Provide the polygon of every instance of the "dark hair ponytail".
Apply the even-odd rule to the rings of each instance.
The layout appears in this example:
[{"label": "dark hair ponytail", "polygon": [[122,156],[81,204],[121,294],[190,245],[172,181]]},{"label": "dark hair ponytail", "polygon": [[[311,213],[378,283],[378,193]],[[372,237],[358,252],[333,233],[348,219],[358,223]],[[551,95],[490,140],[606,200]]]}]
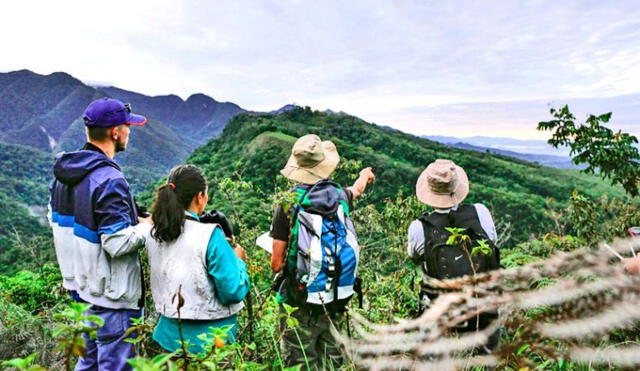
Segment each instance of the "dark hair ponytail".
[{"label": "dark hair ponytail", "polygon": [[152,208],[152,219],[154,225],[151,232],[154,239],[161,242],[171,242],[176,240],[180,236],[185,220],[185,210],[187,210],[195,196],[201,192],[206,192],[207,185],[204,177],[201,171],[198,167],[191,165],[180,165],[171,170],[168,177],[167,183],[161,186],[157,189],[155,199]]}]

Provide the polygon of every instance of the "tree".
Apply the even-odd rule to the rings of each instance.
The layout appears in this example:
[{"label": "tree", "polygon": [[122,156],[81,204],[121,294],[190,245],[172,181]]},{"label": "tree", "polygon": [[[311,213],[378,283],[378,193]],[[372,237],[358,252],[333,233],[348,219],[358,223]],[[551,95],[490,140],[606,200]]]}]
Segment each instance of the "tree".
[{"label": "tree", "polygon": [[589,115],[585,124],[576,124],[574,115],[569,111],[569,107],[566,105],[560,109],[551,108],[550,113],[554,118],[553,120],[539,122],[537,129],[541,131],[548,130],[553,132],[552,137],[547,142],[555,148],[562,146],[569,147],[573,163],[577,165],[584,164],[588,165],[582,172],[593,174],[599,174],[602,178],[610,180],[614,184],[620,184],[624,189],[626,193],[633,197],[639,195],[640,173],[640,153],[634,144],[638,144],[638,139],[634,136],[619,131],[615,132],[603,125],[610,121],[611,112],[597,116]]}]

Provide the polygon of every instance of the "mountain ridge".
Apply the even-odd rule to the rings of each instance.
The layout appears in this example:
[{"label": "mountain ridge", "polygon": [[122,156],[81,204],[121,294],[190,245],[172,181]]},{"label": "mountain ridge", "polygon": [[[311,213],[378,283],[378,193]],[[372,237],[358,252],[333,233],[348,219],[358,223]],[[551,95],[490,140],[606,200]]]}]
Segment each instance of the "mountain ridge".
[{"label": "mountain ridge", "polygon": [[[552,227],[553,222],[545,211],[549,197],[555,199],[558,205],[566,205],[573,190],[577,189],[594,199],[603,194],[622,195],[620,189],[613,187],[594,177],[582,174],[575,170],[561,170],[491,153],[459,149],[398,131],[391,131],[353,116],[328,114],[305,107],[294,109],[278,115],[238,115],[227,124],[221,136],[196,149],[186,161],[203,169],[208,178],[211,202],[216,208],[225,205],[224,190],[218,189],[217,181],[226,177],[251,182],[257,190],[270,194],[279,182],[276,178],[290,155],[292,142],[304,134],[317,134],[324,140],[332,140],[336,145],[344,166],[373,166],[377,181],[367,196],[367,202],[381,206],[383,201],[401,194],[406,197],[415,193],[415,182],[423,168],[439,157],[451,159],[464,168],[472,184],[468,202],[484,202],[499,219],[516,221],[526,227],[516,229],[514,233],[519,241],[527,240],[529,233],[540,233]],[[342,184],[349,184],[351,175],[339,166],[335,179]],[[264,214],[248,221],[248,225],[260,225],[269,211],[262,210]],[[256,215],[255,206],[247,206],[247,214]],[[529,230],[530,226],[536,226],[537,230]],[[233,207],[242,204],[240,199]],[[151,201],[148,193],[145,201]]]},{"label": "mountain ridge", "polygon": [[151,96],[111,86],[93,87],[65,72],[56,72],[44,75],[24,69],[0,74],[0,142],[27,146],[51,154],[58,152],[74,150],[82,146],[85,137],[82,115],[87,105],[93,100],[106,97],[116,98],[132,104],[133,111],[145,115],[149,118],[148,124],[131,132],[129,149],[117,155],[116,159],[123,167],[140,176],[131,180],[133,188],[139,190],[171,167],[183,161],[197,147],[220,133],[229,119],[246,110],[233,102],[221,102],[202,93],[194,93],[185,100],[174,94]]},{"label": "mountain ridge", "polygon": [[[430,135],[432,136],[420,136],[423,138],[438,142],[448,146],[463,149],[485,152],[489,152],[547,166],[564,169],[576,169],[581,168],[573,163],[570,156],[564,154],[563,150],[553,148],[544,141],[536,140],[526,140],[502,137],[495,137],[477,136],[462,138],[447,136]],[[527,153],[525,148],[533,149],[531,153]],[[510,149],[514,147],[520,148],[520,151]]]},{"label": "mountain ridge", "polygon": [[218,135],[227,121],[238,113],[247,111],[233,102],[220,102],[202,93],[194,93],[185,100],[176,95],[151,96],[111,86],[93,87],[64,72],[55,72],[47,75],[43,75],[25,69],[0,74],[0,128],[4,134],[0,134],[0,140],[10,143],[26,145],[46,151],[55,152],[62,136],[75,120],[79,119],[87,105],[93,100],[102,97],[111,97],[131,103],[135,111],[148,116],[151,124],[156,120],[174,128],[178,136],[192,147],[202,144],[212,136]]}]

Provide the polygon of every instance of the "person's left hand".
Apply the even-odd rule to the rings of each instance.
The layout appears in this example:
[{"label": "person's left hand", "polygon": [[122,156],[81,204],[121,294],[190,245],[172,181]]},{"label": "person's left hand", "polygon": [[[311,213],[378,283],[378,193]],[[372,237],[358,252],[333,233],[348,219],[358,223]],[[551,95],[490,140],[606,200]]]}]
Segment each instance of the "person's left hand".
[{"label": "person's left hand", "polygon": [[247,262],[247,259],[246,254],[244,248],[237,244],[236,244],[234,248],[233,249],[237,257],[246,262]]}]

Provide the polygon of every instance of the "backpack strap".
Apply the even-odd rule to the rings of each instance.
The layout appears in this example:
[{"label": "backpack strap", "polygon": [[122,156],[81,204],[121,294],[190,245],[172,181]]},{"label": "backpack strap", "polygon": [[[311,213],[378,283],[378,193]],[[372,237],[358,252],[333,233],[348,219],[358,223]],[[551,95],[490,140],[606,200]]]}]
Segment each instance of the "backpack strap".
[{"label": "backpack strap", "polygon": [[426,265],[426,274],[432,277],[437,278],[437,274],[438,270],[437,269],[435,252],[433,246],[431,239],[432,235],[431,231],[438,227],[429,220],[430,214],[426,213],[418,219],[422,222],[424,237],[423,258]]},{"label": "backpack strap", "polygon": [[[305,190],[302,194],[296,197],[295,203],[291,206],[289,214],[289,237],[286,250],[285,259],[284,275],[291,278],[295,278],[296,262],[293,261],[294,257],[290,256],[293,242],[293,229],[298,218],[298,214],[303,207],[302,203],[303,203],[306,196],[311,192],[320,184],[324,182],[332,182],[327,179],[323,179]],[[305,225],[308,229],[313,231],[313,228],[309,228],[309,226]],[[301,189],[301,187],[297,187],[293,189]]]},{"label": "backpack strap", "polygon": [[[483,228],[475,205],[460,205],[460,207],[455,211],[450,212],[450,217],[452,214],[455,220],[454,225],[466,225],[466,228],[472,231],[480,238],[486,240],[487,244],[492,248],[493,253],[491,257],[487,257],[488,260],[492,269],[496,269],[500,268],[500,250],[488,236],[487,232]],[[472,220],[468,219],[471,215]],[[468,220],[463,220],[465,217]]]},{"label": "backpack strap", "polygon": [[[460,205],[457,210],[453,211],[453,210],[448,214],[456,221],[451,225],[467,225],[466,228],[471,230],[479,236],[487,240],[489,240],[487,233],[483,229],[479,219],[479,216],[476,209],[474,205]],[[463,218],[471,215],[472,222],[462,220]]]}]

